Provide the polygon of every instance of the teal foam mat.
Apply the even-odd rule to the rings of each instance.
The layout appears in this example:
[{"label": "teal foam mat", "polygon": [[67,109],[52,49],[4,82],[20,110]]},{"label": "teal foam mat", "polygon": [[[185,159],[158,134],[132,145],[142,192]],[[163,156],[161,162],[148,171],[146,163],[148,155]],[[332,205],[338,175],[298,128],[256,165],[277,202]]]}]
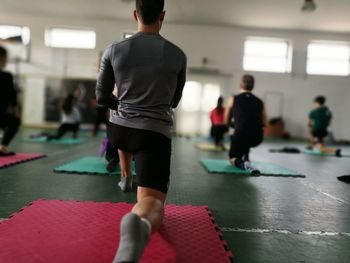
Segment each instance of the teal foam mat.
[{"label": "teal foam mat", "polygon": [[[221,160],[201,159],[200,162],[206,169],[209,173],[232,174],[236,174],[249,175],[250,173],[244,170],[238,168],[231,165],[228,160]],[[270,163],[260,162],[252,162],[253,166],[260,170],[261,174],[257,176],[270,176],[291,177],[299,177],[304,178],[305,176],[299,173],[284,167]]]},{"label": "teal foam mat", "polygon": [[[111,173],[106,170],[106,162],[103,158],[97,157],[93,157],[89,156],[78,160],[62,165],[58,167],[54,168],[54,172],[67,173],[85,174],[102,175],[120,175],[121,173],[119,166],[118,167],[116,171]],[[133,175],[135,175],[135,171],[134,162],[132,165],[132,171]]]},{"label": "teal foam mat", "polygon": [[[333,153],[328,153],[320,152],[319,150],[315,149],[312,150],[304,149],[303,148],[302,153],[303,153],[316,156],[333,157],[338,157]],[[340,159],[342,157],[350,157],[350,153],[348,152],[346,152],[342,151]]]},{"label": "teal foam mat", "polygon": [[62,138],[57,140],[53,140],[47,141],[46,137],[39,137],[37,138],[26,138],[25,140],[26,142],[41,143],[45,143],[60,144],[67,145],[78,144],[86,142],[86,139],[82,138],[72,139],[74,138]]}]

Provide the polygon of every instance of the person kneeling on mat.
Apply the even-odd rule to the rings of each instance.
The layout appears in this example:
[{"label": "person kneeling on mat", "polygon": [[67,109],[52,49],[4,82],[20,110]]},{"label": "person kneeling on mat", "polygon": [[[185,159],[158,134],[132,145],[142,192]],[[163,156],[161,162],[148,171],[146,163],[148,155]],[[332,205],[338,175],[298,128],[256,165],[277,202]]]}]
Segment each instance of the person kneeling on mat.
[{"label": "person kneeling on mat", "polygon": [[75,105],[75,99],[74,95],[68,95],[64,100],[62,104],[61,110],[62,112],[62,119],[60,127],[59,127],[56,135],[47,135],[47,139],[48,141],[52,140],[56,140],[61,138],[68,132],[72,132],[73,134],[73,139],[77,138],[79,127],[81,121],[81,117],[80,113],[78,109]]},{"label": "person kneeling on mat", "polygon": [[[96,87],[96,96],[98,104],[115,110],[116,114],[112,114],[107,130],[108,138],[112,144],[119,149],[120,164],[123,178],[131,174],[131,161],[134,156],[138,187],[137,192],[137,202],[129,213],[122,218],[120,226],[120,241],[114,262],[139,262],[145,247],[148,243],[152,233],[158,230],[162,223],[164,215],[164,205],[169,185],[171,154],[171,138],[173,127],[172,109],[177,107],[181,98],[186,79],[186,57],[182,50],[164,38],[159,34],[165,14],[164,7],[164,0],[136,0],[136,9],[133,16],[138,23],[138,33],[119,43],[112,44],[105,51],[101,63],[100,71]],[[118,90],[118,99],[112,94],[115,83]]]},{"label": "person kneeling on mat", "polygon": [[0,46],[0,88],[1,86],[0,95],[0,129],[4,129],[4,133],[0,147],[0,156],[8,156],[16,154],[9,151],[8,147],[11,142],[15,136],[19,128],[20,124],[20,113],[19,108],[17,102],[17,92],[14,86],[13,77],[11,73],[2,70],[6,67],[7,61],[7,51],[4,47]]},{"label": "person kneeling on mat", "polygon": [[[118,153],[118,149],[109,142],[108,138],[104,138],[100,146],[100,152],[101,158],[103,155],[107,163],[106,166],[106,170],[111,173],[115,171],[117,168],[120,162],[119,154]],[[133,191],[132,190],[132,176],[131,174],[125,179],[127,180],[121,180],[118,184],[122,191],[127,192]]]},{"label": "person kneeling on mat", "polygon": [[327,148],[324,143],[324,139],[328,134],[327,129],[331,122],[332,116],[331,112],[327,106],[325,106],[326,98],[323,96],[317,96],[314,100],[315,105],[315,109],[312,110],[309,114],[309,120],[308,125],[310,129],[313,140],[314,147],[322,153],[334,153],[336,156],[341,157],[341,150],[333,148]]},{"label": "person kneeling on mat", "polygon": [[257,174],[261,172],[253,167],[250,162],[249,156],[250,148],[258,146],[263,140],[263,128],[267,122],[267,117],[264,104],[259,98],[252,94],[252,90],[254,89],[255,81],[253,75],[243,75],[240,84],[240,94],[229,98],[225,113],[225,118],[228,124],[234,125],[234,133],[231,137],[231,143],[229,153],[229,159],[231,164],[241,169],[247,170],[253,174]]},{"label": "person kneeling on mat", "polygon": [[215,146],[220,148],[225,149],[225,147],[223,141],[224,134],[228,131],[228,126],[226,125],[225,118],[225,110],[223,105],[224,101],[223,97],[219,97],[217,104],[217,107],[210,112],[210,118],[212,126],[211,127],[211,136],[214,140]]}]

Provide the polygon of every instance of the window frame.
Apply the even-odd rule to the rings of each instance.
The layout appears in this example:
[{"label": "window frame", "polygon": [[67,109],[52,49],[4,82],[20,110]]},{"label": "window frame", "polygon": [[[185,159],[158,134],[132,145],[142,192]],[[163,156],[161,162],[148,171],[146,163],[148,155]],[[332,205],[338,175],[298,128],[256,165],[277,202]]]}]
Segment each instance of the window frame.
[{"label": "window frame", "polygon": [[[310,40],[308,44],[306,50],[307,50],[306,59],[306,74],[309,76],[314,76],[343,77],[349,77],[350,75],[350,44],[349,42],[341,41],[318,40]],[[332,46],[336,47],[337,46],[347,47],[348,49],[348,58],[343,60],[335,58],[334,59],[328,58],[320,58],[322,57],[316,58],[310,58],[309,53],[310,55],[310,46],[314,44]],[[345,74],[337,73],[339,74],[331,73],[323,73],[325,72],[311,73],[309,71],[309,61],[316,61],[314,60],[323,61],[330,61],[337,62],[341,63],[341,62],[345,63],[346,62],[348,66],[348,72]]]},{"label": "window frame", "polygon": [[[263,37],[248,37],[244,40],[243,49],[243,55],[242,68],[244,71],[255,72],[267,73],[278,74],[287,74],[292,72],[293,49],[292,41],[288,39],[279,38]],[[256,69],[250,69],[245,67],[245,62],[247,57],[249,57],[249,56],[246,52],[246,43],[250,41],[262,42],[269,43],[285,43],[287,47],[287,51],[285,57],[279,57],[277,56],[274,58],[285,59],[285,68],[283,71]],[[270,57],[261,55],[262,56],[257,56],[255,55],[256,58],[268,59]]]}]

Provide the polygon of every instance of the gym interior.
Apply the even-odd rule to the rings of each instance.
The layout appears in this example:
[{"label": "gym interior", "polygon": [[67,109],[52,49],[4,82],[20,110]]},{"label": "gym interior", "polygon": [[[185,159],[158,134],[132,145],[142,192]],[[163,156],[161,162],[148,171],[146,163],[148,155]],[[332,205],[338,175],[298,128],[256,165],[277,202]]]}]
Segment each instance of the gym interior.
[{"label": "gym interior", "polygon": [[[350,1],[302,0],[287,1],[265,0],[234,1],[192,0],[165,0],[165,15],[160,34],[181,49],[187,58],[186,78],[180,102],[174,110],[169,188],[165,204],[165,225],[154,235],[139,262],[235,262],[239,263],[318,262],[346,263],[350,261],[350,109],[350,16]],[[11,75],[17,96],[16,109],[11,113],[20,120],[19,127],[0,159],[0,262],[86,262],[97,263],[112,262],[118,243],[120,218],[113,223],[113,213],[108,213],[109,205],[135,204],[137,198],[137,175],[133,166],[132,187],[125,192],[118,184],[122,176],[119,165],[112,171],[104,152],[108,121],[102,120],[95,92],[105,51],[108,46],[134,38],[138,33],[138,25],[134,18],[135,0],[101,0],[22,1],[0,0],[0,46],[6,50],[6,64],[1,71]],[[242,76],[254,76],[254,93],[263,103],[267,119],[263,126],[263,141],[251,150],[248,160],[258,173],[236,167],[230,157],[235,128],[232,124],[222,135],[219,145],[213,135],[212,111],[218,107],[218,98],[222,96],[224,112],[233,96],[236,105],[244,82]],[[70,94],[80,115],[78,130],[56,137],[57,130],[62,126],[61,104]],[[330,116],[324,128],[326,133],[321,136],[313,131],[315,109],[324,108]],[[196,220],[194,212],[183,212],[188,208],[205,208],[205,223]],[[7,118],[0,114],[0,140],[7,140]],[[7,103],[6,82],[0,77],[0,103]],[[96,205],[96,209],[78,210],[85,205]],[[205,230],[193,230],[202,224],[209,227]],[[102,113],[108,119],[112,110]],[[171,232],[171,226],[178,230]]]}]

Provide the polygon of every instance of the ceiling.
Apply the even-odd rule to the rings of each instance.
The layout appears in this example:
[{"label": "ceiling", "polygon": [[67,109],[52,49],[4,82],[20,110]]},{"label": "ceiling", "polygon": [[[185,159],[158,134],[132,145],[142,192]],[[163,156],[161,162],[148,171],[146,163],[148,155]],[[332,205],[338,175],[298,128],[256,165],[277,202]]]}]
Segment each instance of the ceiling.
[{"label": "ceiling", "polygon": [[[350,0],[315,0],[317,7],[316,11],[309,14],[301,13],[300,9],[304,0],[166,0],[167,21],[171,23],[203,25],[256,27],[282,29],[327,31],[336,32],[350,32]],[[132,20],[131,14],[134,6],[134,1],[122,0],[29,0],[22,1],[9,0],[0,0],[0,13],[10,13],[55,16],[111,20]]]}]

